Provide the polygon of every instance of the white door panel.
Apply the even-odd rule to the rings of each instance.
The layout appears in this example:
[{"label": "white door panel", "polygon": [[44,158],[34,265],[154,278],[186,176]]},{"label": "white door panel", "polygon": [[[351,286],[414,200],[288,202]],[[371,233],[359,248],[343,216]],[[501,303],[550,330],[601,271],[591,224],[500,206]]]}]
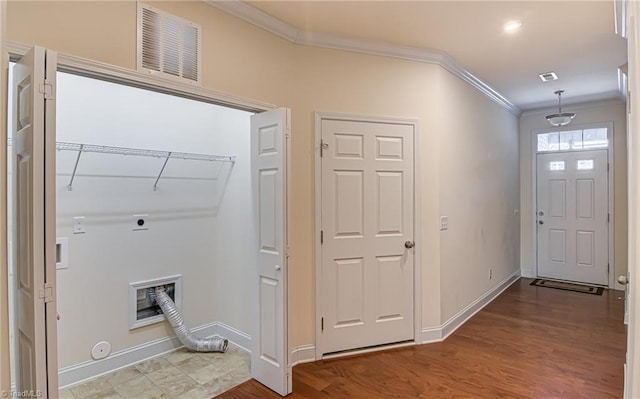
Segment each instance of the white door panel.
[{"label": "white door panel", "polygon": [[404,243],[413,241],[413,170],[414,166],[413,151],[414,131],[411,125],[349,121],[323,119],[321,125],[324,147],[322,161],[322,228],[323,232],[321,298],[323,311],[322,320],[322,353],[328,353],[413,339],[413,279],[414,267],[413,250],[405,248]]},{"label": "white door panel", "polygon": [[287,318],[286,309],[287,294],[286,290],[287,264],[287,253],[288,249],[286,216],[287,202],[287,159],[290,118],[288,109],[276,109],[252,116],[251,125],[251,134],[254,208],[257,231],[255,250],[257,254],[257,266],[255,276],[255,284],[257,295],[257,313],[254,318],[256,322],[252,336],[253,345],[251,366],[253,378],[282,395],[286,395],[292,391],[289,382],[288,348],[286,337]]},{"label": "white door panel", "polygon": [[626,287],[625,300],[626,310],[625,319],[628,323],[627,328],[627,347],[624,384],[624,398],[628,399],[640,397],[640,298],[637,293],[640,288],[640,270],[638,266],[640,241],[640,220],[638,210],[640,202],[640,118],[640,108],[637,97],[640,92],[640,59],[638,50],[640,43],[637,22],[640,15],[640,4],[636,2],[629,2],[628,9],[628,34],[627,39],[629,80],[627,98],[628,111],[627,118],[627,148],[628,170],[628,208],[629,214],[628,269],[627,273],[628,283]]},{"label": "white door panel", "polygon": [[608,187],[607,150],[563,153],[552,153],[538,154],[537,161],[538,276],[603,285],[608,285]]},{"label": "white door panel", "polygon": [[[14,67],[13,76],[15,132],[13,132],[15,157],[14,171],[16,222],[16,262],[17,360],[16,387],[19,392],[32,392],[39,397],[57,398],[57,361],[55,283],[55,113],[53,98],[55,83],[55,53],[36,47],[24,56]],[[50,95],[45,98],[46,87],[45,82],[50,85]]]}]

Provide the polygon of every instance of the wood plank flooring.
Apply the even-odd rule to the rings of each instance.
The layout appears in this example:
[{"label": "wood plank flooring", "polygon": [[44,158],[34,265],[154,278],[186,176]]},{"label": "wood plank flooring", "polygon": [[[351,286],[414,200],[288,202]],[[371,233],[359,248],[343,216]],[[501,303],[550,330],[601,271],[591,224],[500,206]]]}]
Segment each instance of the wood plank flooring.
[{"label": "wood plank flooring", "polygon": [[[299,365],[293,369],[293,392],[289,398],[521,398],[557,398],[620,399],[623,395],[623,367],[626,348],[626,331],[623,321],[624,306],[623,291],[607,291],[601,296],[530,286],[531,279],[522,279],[513,285],[442,343],[420,345],[368,354]],[[276,398],[280,397],[253,379],[218,397],[223,399]]]}]

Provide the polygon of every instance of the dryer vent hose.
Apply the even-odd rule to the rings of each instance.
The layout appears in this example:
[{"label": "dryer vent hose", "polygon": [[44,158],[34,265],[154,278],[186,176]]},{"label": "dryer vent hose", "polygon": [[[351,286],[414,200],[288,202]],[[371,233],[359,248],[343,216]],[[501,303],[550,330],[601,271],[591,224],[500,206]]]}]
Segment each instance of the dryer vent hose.
[{"label": "dryer vent hose", "polygon": [[182,317],[171,298],[165,291],[164,287],[156,287],[155,292],[155,300],[162,310],[165,316],[172,326],[175,332],[177,337],[184,346],[191,350],[199,352],[226,352],[228,345],[228,340],[217,336],[209,338],[196,338],[191,332],[185,324]]}]

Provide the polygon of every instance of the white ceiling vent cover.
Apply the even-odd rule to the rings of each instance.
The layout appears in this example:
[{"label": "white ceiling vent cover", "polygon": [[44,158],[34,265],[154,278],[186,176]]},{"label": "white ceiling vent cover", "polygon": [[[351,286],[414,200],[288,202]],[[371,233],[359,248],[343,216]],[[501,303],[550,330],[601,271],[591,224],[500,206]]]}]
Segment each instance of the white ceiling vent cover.
[{"label": "white ceiling vent cover", "polygon": [[201,26],[175,16],[143,3],[138,3],[138,31],[137,56],[138,70],[165,77],[191,83],[200,83]]},{"label": "white ceiling vent cover", "polygon": [[548,72],[540,74],[539,75],[540,79],[544,82],[553,81],[558,80],[558,77],[556,73],[551,71],[552,72]]}]

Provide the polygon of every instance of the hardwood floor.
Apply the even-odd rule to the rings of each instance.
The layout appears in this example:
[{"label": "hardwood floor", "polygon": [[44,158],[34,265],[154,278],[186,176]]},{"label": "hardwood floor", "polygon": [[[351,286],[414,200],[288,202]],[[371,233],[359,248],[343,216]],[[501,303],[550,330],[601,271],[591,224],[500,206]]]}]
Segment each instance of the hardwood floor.
[{"label": "hardwood floor", "polygon": [[[586,398],[590,399],[623,398],[623,367],[626,348],[626,334],[623,322],[624,304],[622,291],[607,291],[601,296],[530,286],[531,279],[522,279],[513,285],[442,343],[420,345],[368,354],[299,365],[293,369],[293,392],[288,398],[530,398]],[[252,379],[220,396],[225,399],[274,398],[281,397]]]}]

